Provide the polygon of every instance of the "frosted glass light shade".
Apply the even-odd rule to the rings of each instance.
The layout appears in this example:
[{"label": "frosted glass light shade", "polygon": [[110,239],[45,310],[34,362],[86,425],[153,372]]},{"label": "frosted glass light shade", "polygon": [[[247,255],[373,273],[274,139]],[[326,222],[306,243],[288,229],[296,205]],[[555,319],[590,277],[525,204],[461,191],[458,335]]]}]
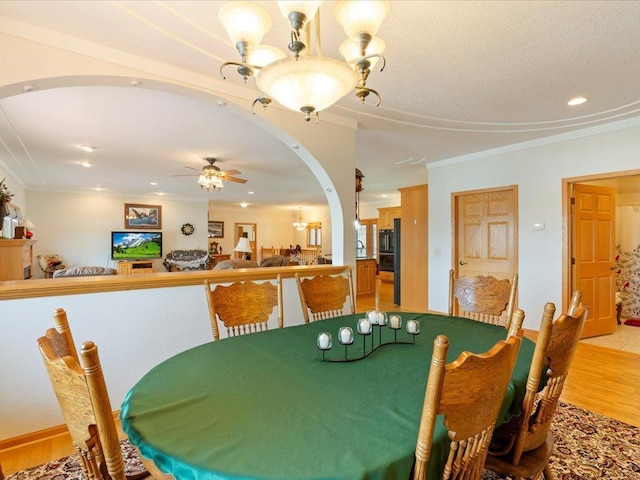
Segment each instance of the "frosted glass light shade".
[{"label": "frosted glass light shade", "polygon": [[297,112],[304,107],[312,107],[318,112],[327,108],[354,89],[357,82],[357,74],[348,64],[328,57],[322,57],[314,55],[301,56],[298,60],[292,57],[285,58],[272,63],[260,70],[256,77],[258,88],[287,108]]},{"label": "frosted glass light shade", "polygon": [[[351,38],[346,40],[340,45],[339,50],[340,54],[344,57],[347,62],[360,58],[360,51],[356,42],[354,42]],[[366,55],[378,54],[382,55],[386,47],[385,41],[378,37],[373,37],[370,43],[366,49]],[[369,60],[372,68],[376,65],[378,58],[374,57]]]},{"label": "frosted glass light shade", "polygon": [[285,52],[275,47],[267,45],[259,45],[251,52],[248,63],[255,66],[263,67],[277,60],[288,57]]},{"label": "frosted glass light shade", "polygon": [[223,187],[223,183],[221,178],[217,175],[213,174],[214,175],[206,174],[201,174],[198,179],[197,183],[199,184],[201,188],[208,191],[213,190],[220,191]]},{"label": "frosted glass light shade", "polygon": [[272,25],[272,20],[266,9],[252,2],[240,1],[234,1],[223,4],[218,11],[218,16],[219,20],[226,30],[229,37],[234,44],[240,41],[244,41],[254,45],[259,44],[264,36],[270,29]]},{"label": "frosted glass light shade", "polygon": [[360,33],[367,33],[373,36],[376,34],[382,22],[388,13],[390,8],[390,1],[378,1],[342,0],[337,3],[335,13],[336,19],[343,27],[349,38],[353,37]]},{"label": "frosted glass light shade", "polygon": [[307,21],[310,21],[315,15],[318,9],[324,1],[298,1],[292,0],[288,1],[277,1],[277,3],[283,16],[288,19],[289,13],[294,12],[298,12],[303,14],[307,17]]}]

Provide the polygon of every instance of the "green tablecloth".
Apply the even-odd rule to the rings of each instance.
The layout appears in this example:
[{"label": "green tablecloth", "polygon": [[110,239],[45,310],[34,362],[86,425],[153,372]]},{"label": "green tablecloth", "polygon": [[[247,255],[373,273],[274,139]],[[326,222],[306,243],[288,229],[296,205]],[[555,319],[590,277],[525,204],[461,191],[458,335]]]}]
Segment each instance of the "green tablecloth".
[{"label": "green tablecloth", "polygon": [[[176,355],[151,370],[128,392],[121,409],[122,428],[144,456],[153,460],[163,472],[169,472],[179,480],[196,479],[408,479],[411,471],[426,382],[435,335],[444,334],[450,338],[449,363],[462,351],[483,352],[507,335],[505,329],[455,317],[401,313],[404,322],[413,317],[420,321],[421,331],[414,345],[389,345],[381,347],[365,359],[347,363],[324,363],[315,343],[318,332],[332,332],[334,346],[326,358],[337,358],[344,355],[344,347],[337,344],[337,333],[340,326],[352,326],[355,333],[359,314],[208,343]],[[503,410],[501,422],[519,411],[534,346],[533,341],[524,340]],[[435,437],[441,440],[441,447],[433,450],[430,465],[434,470],[444,463],[448,446],[444,426],[436,428]],[[348,349],[354,356],[362,354],[362,338],[356,334],[356,342]],[[392,331],[385,328],[383,340],[392,338]],[[402,330],[397,339],[411,339]]]}]

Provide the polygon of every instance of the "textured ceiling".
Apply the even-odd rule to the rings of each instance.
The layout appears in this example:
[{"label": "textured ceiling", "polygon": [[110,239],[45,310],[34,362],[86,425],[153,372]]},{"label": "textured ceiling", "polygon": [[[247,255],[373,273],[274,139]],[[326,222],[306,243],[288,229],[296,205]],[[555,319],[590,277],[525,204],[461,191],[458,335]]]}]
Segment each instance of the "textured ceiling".
[{"label": "textured ceiling", "polygon": [[[382,94],[382,106],[362,105],[353,96],[342,100],[329,112],[358,120],[356,165],[365,175],[363,201],[374,201],[384,194],[395,194],[398,187],[427,182],[426,163],[470,154],[639,115],[640,101],[640,1],[428,1],[392,1],[391,11],[378,33],[387,43],[385,71],[372,73],[367,84]],[[39,90],[36,79],[32,93],[0,97],[0,137],[6,146],[0,152],[0,161],[32,189],[84,190],[99,185],[111,191],[147,193],[160,189],[177,198],[201,199],[210,197],[195,186],[195,178],[170,176],[187,172],[183,166],[200,167],[203,156],[219,156],[222,169],[238,169],[249,182],[245,185],[229,185],[214,198],[227,203],[244,202],[294,206],[324,202],[323,194],[313,175],[285,145],[213,101],[195,99],[146,88],[85,87]],[[245,86],[230,68],[227,80],[221,82],[218,71],[222,62],[240,59],[216,18],[220,2],[196,1],[160,2],[0,1],[0,33],[60,46],[69,39],[93,52],[107,46],[115,58],[127,54],[211,77],[217,88],[249,90],[248,97],[259,95],[252,78]],[[333,19],[334,1],[321,6],[323,53],[334,57],[345,34]],[[273,29],[263,41],[283,48],[289,33],[275,2],[263,2],[273,15]],[[92,143],[100,148],[90,157],[96,167],[80,171],[77,162],[86,156],[70,148],[77,143]],[[584,94],[590,101],[580,107],[567,107],[568,98]],[[148,186],[151,180],[160,183],[156,188]]]}]

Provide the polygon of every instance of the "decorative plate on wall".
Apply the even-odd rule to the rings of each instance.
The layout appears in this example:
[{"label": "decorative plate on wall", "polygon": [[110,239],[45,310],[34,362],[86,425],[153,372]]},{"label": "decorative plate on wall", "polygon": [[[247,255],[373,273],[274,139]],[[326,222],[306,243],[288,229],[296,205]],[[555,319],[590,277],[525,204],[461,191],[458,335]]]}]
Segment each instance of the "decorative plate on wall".
[{"label": "decorative plate on wall", "polygon": [[188,236],[189,235],[193,234],[195,229],[194,229],[193,225],[189,223],[186,223],[182,225],[181,230],[183,234]]}]

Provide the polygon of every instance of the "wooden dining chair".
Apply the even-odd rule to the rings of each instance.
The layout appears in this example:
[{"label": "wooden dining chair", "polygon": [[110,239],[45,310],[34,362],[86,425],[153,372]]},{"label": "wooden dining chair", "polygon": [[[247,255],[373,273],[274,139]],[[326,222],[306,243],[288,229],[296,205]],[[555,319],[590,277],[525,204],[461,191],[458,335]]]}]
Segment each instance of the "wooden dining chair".
[{"label": "wooden dining chair", "polygon": [[430,457],[435,426],[439,415],[443,415],[443,421],[449,436],[449,451],[443,471],[438,473],[438,478],[463,478],[467,480],[477,480],[481,478],[491,436],[509,384],[522,339],[522,329],[518,335],[499,341],[488,351],[481,354],[462,352],[454,362],[446,364],[449,342],[446,336],[440,335],[435,339],[416,447],[413,480],[426,480],[426,466]]},{"label": "wooden dining chair", "polygon": [[[525,396],[522,403],[522,414],[497,429],[494,433],[489,455],[486,461],[485,468],[516,479],[527,478],[537,478],[543,473],[545,480],[552,480],[549,461],[554,444],[553,436],[550,430],[556,409],[588,311],[580,304],[581,292],[575,291],[567,313],[553,320],[556,309],[554,303],[546,303],[528,377]],[[540,391],[540,380],[544,376],[546,383]]]},{"label": "wooden dining chair", "polygon": [[282,285],[281,275],[279,273],[276,278],[276,285],[270,282],[258,283],[250,281],[236,282],[228,286],[220,285],[212,285],[207,278],[204,282],[214,340],[220,340],[218,322],[223,324],[229,337],[241,335],[267,330],[269,318],[273,312],[274,308],[277,308],[278,322],[279,329],[284,326],[283,316]]},{"label": "wooden dining chair", "polygon": [[449,296],[448,315],[453,316],[456,299],[458,306],[457,315],[485,323],[504,326],[508,329],[512,319],[516,299],[518,280],[518,275],[514,274],[511,283],[508,279],[499,280],[492,276],[460,277],[454,280],[454,270],[449,271]]},{"label": "wooden dining chair", "polygon": [[93,479],[130,480],[143,478],[149,475],[146,471],[130,476],[125,475],[125,467],[114,418],[98,354],[97,346],[89,340],[83,344],[80,351],[81,365],[68,322],[66,312],[62,309],[56,309],[54,316],[55,328],[48,329],[43,337],[38,338],[38,345],[55,393],[72,440],[80,458],[84,479]]},{"label": "wooden dining chair", "polygon": [[321,275],[304,278],[297,272],[295,276],[298,287],[299,295],[305,323],[332,318],[343,315],[343,309],[347,300],[350,315],[355,313],[352,272],[350,267],[345,267],[344,273],[336,275]]}]

